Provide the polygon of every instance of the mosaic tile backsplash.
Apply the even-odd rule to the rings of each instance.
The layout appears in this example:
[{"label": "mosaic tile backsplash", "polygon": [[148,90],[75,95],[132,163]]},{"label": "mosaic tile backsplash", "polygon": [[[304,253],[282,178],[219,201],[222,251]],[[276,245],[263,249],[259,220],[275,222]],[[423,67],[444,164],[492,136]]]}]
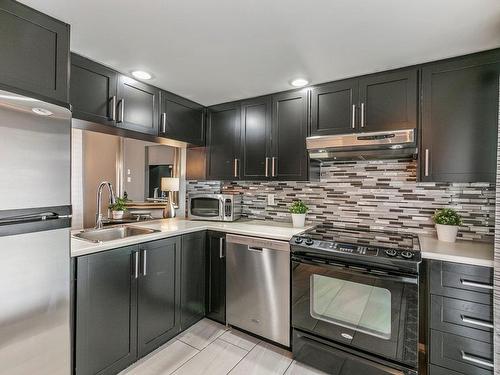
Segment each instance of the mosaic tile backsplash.
[{"label": "mosaic tile backsplash", "polygon": [[[412,160],[337,162],[324,162],[321,167],[321,178],[319,182],[240,181],[225,182],[217,181],[187,181],[187,194],[206,192],[237,191],[243,193],[243,216],[252,219],[263,219],[285,222],[290,222],[291,218],[287,208],[294,199],[301,199],[309,206],[310,210],[307,215],[307,221],[314,223],[328,221],[340,227],[401,231],[426,234],[435,234],[434,226],[431,217],[435,210],[446,206],[453,207],[462,215],[464,220],[459,232],[459,237],[470,240],[493,241],[495,210],[495,184],[486,183],[416,183],[416,162]],[[275,194],[275,205],[267,206],[267,194]]]}]

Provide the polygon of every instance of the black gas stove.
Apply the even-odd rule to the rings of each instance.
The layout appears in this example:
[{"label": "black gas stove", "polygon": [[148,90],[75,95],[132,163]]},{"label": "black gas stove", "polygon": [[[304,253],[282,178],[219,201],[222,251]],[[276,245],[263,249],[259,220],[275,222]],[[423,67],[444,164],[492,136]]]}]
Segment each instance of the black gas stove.
[{"label": "black gas stove", "polygon": [[333,259],[367,266],[380,267],[414,273],[418,273],[418,266],[421,261],[419,242],[417,235],[403,233],[341,228],[325,225],[320,225],[312,229],[293,237],[290,242],[292,246],[292,253],[323,258],[329,260]]}]

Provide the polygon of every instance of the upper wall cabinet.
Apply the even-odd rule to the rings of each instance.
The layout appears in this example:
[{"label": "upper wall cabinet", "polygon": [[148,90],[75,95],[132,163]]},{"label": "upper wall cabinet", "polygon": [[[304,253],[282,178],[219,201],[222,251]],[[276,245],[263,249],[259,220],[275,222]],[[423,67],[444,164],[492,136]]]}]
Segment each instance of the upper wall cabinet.
[{"label": "upper wall cabinet", "polygon": [[417,82],[418,72],[415,68],[377,74],[341,81],[329,83],[312,88],[311,109],[311,135],[322,135],[345,134],[355,132],[369,132],[416,128],[417,124],[418,93]]},{"label": "upper wall cabinet", "polygon": [[198,104],[170,93],[161,91],[161,109],[159,133],[160,136],[181,141],[190,143],[196,145],[204,145],[204,107]]},{"label": "upper wall cabinet", "polygon": [[211,107],[208,109],[207,130],[207,179],[235,180],[239,178],[241,165],[240,148],[241,107],[239,102],[232,102]]},{"label": "upper wall cabinet", "polygon": [[495,182],[496,168],[499,84],[500,64],[500,51],[496,51],[439,62],[425,66],[422,71],[422,128],[420,170],[420,176],[423,181],[464,182]]},{"label": "upper wall cabinet", "polygon": [[102,65],[72,53],[71,58],[70,102],[72,106],[73,117],[84,120],[100,123],[107,125],[115,125],[117,113],[116,112],[117,99],[116,94],[118,73]]},{"label": "upper wall cabinet", "polygon": [[242,179],[249,180],[265,179],[271,176],[270,164],[271,156],[271,96],[265,96],[241,102],[241,123],[242,129],[241,133],[242,157]]},{"label": "upper wall cabinet", "polygon": [[130,130],[153,135],[158,135],[159,100],[160,90],[156,88],[123,75],[119,75],[117,93],[118,98],[117,107],[117,123],[119,127]]},{"label": "upper wall cabinet", "polygon": [[0,85],[7,90],[11,89],[25,95],[32,96],[45,100],[68,103],[69,46],[69,25],[34,10],[15,1],[6,0],[0,2]]},{"label": "upper wall cabinet", "polygon": [[272,133],[271,162],[270,173],[272,177],[282,180],[308,180],[308,158],[305,140],[307,136],[308,124],[308,115],[307,108],[308,104],[307,95],[304,91],[295,91],[274,95],[272,98]]}]

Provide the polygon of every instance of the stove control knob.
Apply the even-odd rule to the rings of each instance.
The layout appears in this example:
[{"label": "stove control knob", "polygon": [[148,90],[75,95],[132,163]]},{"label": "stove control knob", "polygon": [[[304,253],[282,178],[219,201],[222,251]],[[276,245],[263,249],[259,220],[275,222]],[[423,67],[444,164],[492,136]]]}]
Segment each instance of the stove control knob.
[{"label": "stove control knob", "polygon": [[305,242],[306,245],[310,245],[309,246],[314,244],[314,243],[313,239],[309,238],[307,238]]},{"label": "stove control knob", "polygon": [[295,239],[295,243],[297,244],[301,244],[303,241],[304,240],[300,237],[296,237]]},{"label": "stove control knob", "polygon": [[409,251],[402,251],[400,255],[404,258],[406,259],[410,259],[413,258],[414,255],[413,252]]},{"label": "stove control knob", "polygon": [[394,257],[397,256],[397,251],[393,249],[386,249],[385,252],[386,255],[390,257]]}]

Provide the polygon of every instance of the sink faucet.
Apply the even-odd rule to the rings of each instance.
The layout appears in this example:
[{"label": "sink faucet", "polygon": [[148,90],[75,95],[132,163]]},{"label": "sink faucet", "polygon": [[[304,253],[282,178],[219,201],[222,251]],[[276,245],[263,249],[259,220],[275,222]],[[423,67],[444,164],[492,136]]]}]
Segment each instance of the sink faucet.
[{"label": "sink faucet", "polygon": [[102,221],[103,216],[101,212],[102,206],[102,190],[105,185],[108,189],[109,193],[109,204],[114,204],[116,201],[115,195],[113,191],[113,187],[111,183],[107,181],[102,181],[104,182],[101,182],[97,190],[97,207],[96,218],[95,229],[102,229],[103,226]]}]

